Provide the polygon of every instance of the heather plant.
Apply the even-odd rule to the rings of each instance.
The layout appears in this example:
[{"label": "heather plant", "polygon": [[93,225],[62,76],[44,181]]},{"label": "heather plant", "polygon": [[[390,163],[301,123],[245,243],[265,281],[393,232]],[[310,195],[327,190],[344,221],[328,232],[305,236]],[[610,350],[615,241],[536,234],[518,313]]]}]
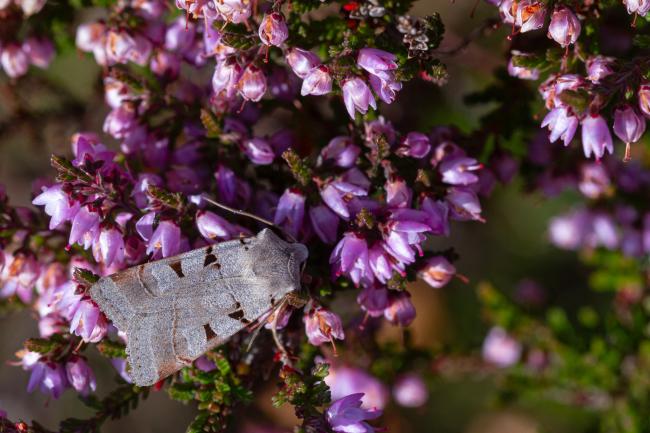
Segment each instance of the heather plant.
[{"label": "heather plant", "polygon": [[[0,1],[0,54],[7,105],[35,79],[47,87],[47,76],[29,67],[47,68],[54,55],[75,49],[98,65],[97,82],[107,109],[101,131],[81,131],[60,140],[71,144],[67,152],[50,156],[55,177],[35,179],[30,207],[14,206],[4,191],[0,196],[0,307],[5,313],[28,309],[38,324],[38,334],[24,342],[10,368],[25,370],[25,389],[55,398],[75,392],[94,415],[62,420],[56,432],[98,432],[108,420],[125,415],[153,391],[165,390],[171,399],[195,405],[197,413],[187,432],[237,429],[264,382],[275,382],[272,405],[293,407],[299,432],[383,432],[382,412],[393,404],[410,409],[427,405],[431,383],[450,377],[492,377],[504,405],[536,396],[595,412],[593,430],[649,432],[647,364],[650,358],[648,334],[647,257],[650,250],[650,175],[643,135],[650,110],[647,3],[493,0],[477,6],[488,16],[452,51],[440,48],[445,29],[439,14],[412,16],[413,1],[372,0],[351,2],[210,0],[168,2],[155,0],[40,2]],[[89,288],[102,276],[218,242],[247,237],[266,227],[260,217],[307,246],[310,253],[301,277],[302,290],[225,343],[151,388],[132,385],[126,350],[127,330],[116,328],[89,295]],[[559,249],[574,251],[590,275],[583,283],[593,295],[572,308],[548,302],[543,287],[529,279],[513,293],[486,282],[468,281],[458,264],[459,251],[434,245],[467,226],[497,225],[483,214],[496,186],[516,179],[521,191],[552,201],[569,190],[573,205],[548,221],[548,241]],[[501,36],[509,55],[484,89],[465,94],[467,106],[488,105],[473,129],[426,122],[426,128],[389,120],[392,108],[414,116],[423,97],[401,100],[409,85],[434,90],[453,80],[442,60],[492,31]],[[432,295],[456,279],[474,288],[489,330],[462,344],[423,349],[411,341],[409,327],[417,315],[429,313],[412,300],[413,283],[423,281]],[[12,414],[0,413],[0,425],[8,431],[53,431],[37,421],[13,421]],[[115,388],[99,390],[94,370],[114,368]],[[387,326],[399,329],[399,343],[381,337]],[[96,110],[73,101],[64,110]],[[90,362],[95,351],[108,359],[103,365]],[[16,108],[14,121],[35,116]],[[491,245],[472,245],[489,253]]]}]

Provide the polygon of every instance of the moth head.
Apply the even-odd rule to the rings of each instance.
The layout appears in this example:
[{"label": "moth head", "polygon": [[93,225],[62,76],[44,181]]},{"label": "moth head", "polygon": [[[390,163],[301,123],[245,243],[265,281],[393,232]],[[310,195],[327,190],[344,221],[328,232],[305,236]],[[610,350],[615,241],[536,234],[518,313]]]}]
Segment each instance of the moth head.
[{"label": "moth head", "polygon": [[257,237],[260,243],[260,247],[258,251],[257,257],[253,265],[256,270],[256,274],[265,276],[274,281],[269,281],[269,285],[274,291],[286,293],[300,289],[300,282],[303,265],[308,256],[308,249],[302,244],[294,242],[288,242],[282,239],[269,229],[264,229],[259,233]]}]

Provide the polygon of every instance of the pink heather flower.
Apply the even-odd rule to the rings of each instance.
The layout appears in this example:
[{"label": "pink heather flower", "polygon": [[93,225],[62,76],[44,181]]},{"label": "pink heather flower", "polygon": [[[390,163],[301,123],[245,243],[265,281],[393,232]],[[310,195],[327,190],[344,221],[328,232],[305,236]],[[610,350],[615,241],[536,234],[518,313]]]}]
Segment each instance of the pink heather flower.
[{"label": "pink heather flower", "polygon": [[326,416],[328,422],[333,431],[343,433],[374,433],[376,430],[364,421],[377,418],[383,413],[379,410],[367,410],[361,409],[361,400],[364,395],[363,393],[358,393],[349,395],[336,401],[327,409]]},{"label": "pink heather flower", "polygon": [[135,105],[126,101],[118,107],[111,110],[105,119],[103,126],[103,131],[118,139],[126,138],[129,133],[137,126],[137,115]]},{"label": "pink heather flower", "polygon": [[273,222],[288,231],[292,236],[297,237],[302,227],[305,210],[305,203],[306,197],[299,189],[287,189],[282,195],[279,200],[277,206]]},{"label": "pink heather flower", "polygon": [[150,62],[150,68],[153,73],[159,76],[164,76],[172,78],[177,77],[180,70],[180,58],[176,55],[167,51],[161,50],[156,50],[153,55]]},{"label": "pink heather flower", "polygon": [[395,100],[397,93],[402,87],[402,83],[395,80],[394,75],[388,72],[381,77],[370,74],[369,77],[369,82],[376,95],[385,103],[390,104]]},{"label": "pink heather flower", "polygon": [[324,65],[313,67],[305,76],[302,84],[301,91],[301,96],[312,95],[324,95],[332,91],[332,78],[329,72],[329,68]]},{"label": "pink heather flower", "polygon": [[401,406],[410,408],[423,406],[427,402],[429,395],[426,385],[419,375],[413,373],[409,373],[399,377],[393,386],[393,396],[396,402]]},{"label": "pink heather flower", "polygon": [[173,221],[162,220],[158,225],[158,226],[151,236],[146,252],[147,254],[158,253],[162,254],[162,257],[169,257],[174,256],[180,253],[181,235],[180,229]]},{"label": "pink heather flower", "polygon": [[646,15],[650,9],[650,0],[623,0],[623,2],[626,6],[627,10],[629,14],[636,14],[642,16]]},{"label": "pink heather flower", "polygon": [[460,187],[452,187],[449,190],[445,198],[449,206],[452,219],[461,221],[472,220],[483,221],[481,214],[481,206],[475,193],[469,189]]},{"label": "pink heather flower", "polygon": [[418,272],[418,276],[426,282],[432,287],[437,289],[445,286],[456,273],[456,268],[443,256],[436,256],[426,261],[426,262],[422,269]]},{"label": "pink heather flower", "polygon": [[127,369],[127,360],[124,358],[115,358],[111,359],[111,363],[118,373],[122,379],[124,379],[128,383],[134,383]]},{"label": "pink heather flower", "polygon": [[599,115],[589,115],[582,120],[582,141],[584,153],[587,158],[593,154],[596,159],[601,159],[606,151],[613,154],[613,144],[611,135],[605,119]]},{"label": "pink heather flower", "polygon": [[210,211],[201,210],[197,212],[196,220],[197,228],[203,237],[209,240],[225,240],[233,238],[237,234],[237,230],[230,222]]},{"label": "pink heather flower", "polygon": [[102,340],[107,331],[108,324],[105,317],[100,311],[97,305],[89,299],[83,299],[78,305],[70,321],[70,332],[81,337],[86,342],[96,343]]},{"label": "pink heather flower", "polygon": [[260,165],[268,165],[272,163],[275,157],[275,153],[272,147],[265,139],[259,138],[246,139],[242,144],[242,151],[246,154],[253,164]]},{"label": "pink heather flower", "polygon": [[52,362],[38,361],[31,370],[31,376],[26,390],[30,393],[38,386],[42,393],[51,395],[53,398],[57,399],[69,385],[67,379],[66,372],[62,365]]},{"label": "pink heather flower", "polygon": [[413,305],[410,299],[411,295],[407,292],[399,292],[398,294],[390,294],[387,308],[384,311],[384,317],[393,324],[404,327],[410,325],[414,319],[416,315],[415,307]]},{"label": "pink heather flower", "polygon": [[96,388],[95,376],[86,362],[82,357],[74,356],[66,363],[65,367],[67,379],[72,388],[73,388],[83,396],[87,396],[90,392],[94,392]]},{"label": "pink heather flower", "polygon": [[93,211],[89,210],[88,206],[83,206],[76,213],[72,222],[68,244],[72,245],[78,243],[86,248],[88,248],[96,236],[96,232],[99,226],[100,219],[99,214]]},{"label": "pink heather flower", "polygon": [[324,343],[332,343],[334,346],[334,339],[344,340],[345,336],[340,318],[334,313],[321,307],[319,307],[304,315],[303,319],[305,324],[305,330],[310,344],[317,346]]},{"label": "pink heather flower", "polygon": [[468,185],[476,182],[479,178],[473,172],[481,169],[482,165],[472,158],[462,157],[457,158],[451,158],[447,159],[440,164],[438,169],[442,176],[443,182],[453,185]]},{"label": "pink heather flower", "polygon": [[426,222],[431,229],[432,234],[440,236],[449,236],[449,207],[446,202],[438,200],[434,200],[429,197],[424,197],[420,206],[420,209],[426,213],[427,217]]},{"label": "pink heather flower", "polygon": [[614,123],[613,128],[615,135],[626,144],[625,159],[623,160],[629,161],[630,157],[630,144],[638,141],[645,131],[646,125],[645,117],[638,113],[636,109],[627,104],[616,109],[614,113]]},{"label": "pink heather flower", "polygon": [[361,149],[357,146],[353,144],[352,138],[345,136],[339,136],[330,140],[330,142],[321,150],[320,155],[319,163],[329,161],[333,161],[336,166],[346,168],[354,166],[357,159],[361,152]]},{"label": "pink heather flower", "polygon": [[575,43],[579,36],[581,31],[581,25],[579,19],[571,9],[565,6],[557,6],[552,14],[548,30],[548,37],[554,39],[562,48]]},{"label": "pink heather flower", "polygon": [[44,212],[51,217],[49,225],[50,230],[55,229],[65,222],[73,219],[79,209],[79,204],[69,198],[62,188],[62,184],[56,184],[44,190],[44,191],[32,200],[32,204],[39,206],[45,206]]},{"label": "pink heather flower", "polygon": [[570,250],[577,249],[581,245],[586,227],[589,223],[588,216],[583,212],[572,212],[572,213],[555,217],[551,219],[549,226],[549,236],[551,243],[560,248]]},{"label": "pink heather flower", "polygon": [[214,3],[218,12],[219,12],[224,20],[237,24],[245,22],[251,15],[252,10],[251,9],[252,2],[249,0],[215,0]]},{"label": "pink heather flower", "polygon": [[285,18],[281,13],[273,12],[273,13],[265,15],[261,22],[258,32],[260,39],[265,45],[272,46],[280,46],[288,37],[288,29]]},{"label": "pink heather flower", "polygon": [[321,241],[327,244],[332,244],[336,242],[338,233],[339,219],[335,213],[330,210],[326,205],[317,205],[319,206],[309,208],[309,214],[312,227]]},{"label": "pink heather flower", "polygon": [[641,111],[646,117],[650,118],[650,84],[646,83],[640,86],[638,93],[639,107]]},{"label": "pink heather flower", "polygon": [[257,102],[264,96],[267,88],[267,83],[263,71],[253,64],[249,64],[245,69],[237,84],[238,90],[240,94],[244,99]]},{"label": "pink heather flower", "polygon": [[214,93],[218,95],[222,93],[228,98],[232,98],[237,92],[237,85],[242,74],[242,69],[235,58],[236,57],[226,57],[228,58],[218,61],[218,62],[213,75],[212,82],[212,86]]},{"label": "pink heather flower", "polygon": [[41,272],[41,266],[33,255],[18,253],[12,256],[5,252],[3,256],[5,263],[1,273],[0,286],[0,297],[5,298],[15,295],[24,303],[30,303],[32,299],[34,291],[34,286]]},{"label": "pink heather flower", "polygon": [[43,38],[30,37],[22,44],[22,49],[27,55],[31,64],[37,67],[44,69],[48,67],[55,54],[54,46],[50,40]]},{"label": "pink heather flower", "polygon": [[586,61],[587,77],[591,82],[596,84],[600,82],[603,78],[612,74],[613,72],[612,65],[614,62],[614,58],[602,56],[598,56],[591,57]]},{"label": "pink heather flower", "polygon": [[6,74],[12,78],[16,78],[25,74],[29,67],[29,58],[20,46],[13,44],[8,44],[0,49],[0,63]]},{"label": "pink heather flower", "polygon": [[104,48],[102,43],[102,39],[106,28],[104,24],[97,22],[89,23],[82,24],[77,27],[75,41],[76,47],[85,52],[92,52],[96,49],[100,48],[102,51]]},{"label": "pink heather flower", "polygon": [[574,136],[579,122],[577,117],[573,115],[569,108],[559,107],[552,109],[545,117],[541,125],[543,127],[548,127],[550,133],[549,136],[549,141],[552,143],[561,138],[565,146],[568,146],[572,140]]},{"label": "pink heather flower", "polygon": [[112,263],[121,264],[124,260],[124,256],[125,252],[124,241],[122,234],[118,229],[114,227],[104,228],[100,231],[99,239],[99,247],[102,260],[106,266],[111,266]]},{"label": "pink heather flower", "polygon": [[369,106],[376,110],[376,102],[370,90],[365,82],[361,78],[355,77],[346,80],[342,87],[344,102],[349,115],[354,120],[356,110],[363,114],[367,113]]},{"label": "pink heather flower", "polygon": [[484,341],[482,350],[483,358],[488,362],[494,364],[499,367],[508,367],[518,362],[521,356],[522,348],[519,342],[507,334],[506,331],[499,327],[493,327],[489,332]]},{"label": "pink heather flower", "polygon": [[581,177],[578,186],[582,194],[591,199],[595,199],[605,194],[610,189],[611,185],[609,177],[603,164],[595,163],[587,163],[582,165],[581,170]]},{"label": "pink heather flower", "polygon": [[404,138],[399,146],[396,150],[396,154],[403,157],[424,158],[428,155],[431,149],[430,141],[427,135],[417,132],[409,132]]},{"label": "pink heather flower", "polygon": [[293,71],[299,78],[304,79],[310,71],[321,64],[321,62],[318,56],[310,51],[297,48],[290,48],[286,55],[286,61]]},{"label": "pink heather flower", "polygon": [[385,183],[384,188],[386,192],[386,204],[392,208],[401,208],[410,207],[413,195],[413,191],[408,186],[404,179],[395,177],[395,178],[390,179]]},{"label": "pink heather flower", "polygon": [[546,14],[546,8],[544,4],[538,1],[532,0],[521,0],[523,1],[512,3],[516,10],[514,14],[514,21],[516,26],[520,28],[520,32],[523,33],[541,28],[543,27]]},{"label": "pink heather flower", "polygon": [[149,186],[160,186],[163,184],[163,180],[158,175],[151,173],[140,173],[136,182],[133,188],[131,195],[139,208],[144,208],[148,205],[149,199],[147,193]]},{"label": "pink heather flower", "polygon": [[362,369],[348,366],[343,366],[331,365],[328,376],[323,381],[329,386],[332,400],[336,400],[355,393],[362,393],[361,408],[374,408],[383,409],[389,401],[389,393],[385,385],[379,380]]},{"label": "pink heather flower", "polygon": [[357,59],[357,65],[368,72],[373,75],[381,76],[383,73],[397,69],[396,56],[385,51],[373,48],[364,48],[359,51]]},{"label": "pink heather flower", "polygon": [[339,276],[346,273],[351,279],[357,287],[361,281],[369,277],[371,271],[368,259],[368,246],[365,239],[353,232],[346,232],[335,248],[331,253],[329,261],[332,266],[332,271],[335,276]]},{"label": "pink heather flower", "polygon": [[368,315],[375,318],[383,316],[384,312],[388,305],[388,290],[383,287],[378,287],[368,286],[363,289],[357,297],[357,302]]},{"label": "pink heather flower", "polygon": [[[507,70],[509,75],[520,79],[529,80],[537,80],[541,74],[537,68],[528,68],[520,66],[515,65],[512,57],[508,60]],[[519,56],[525,56],[525,54],[512,50],[512,54]]]},{"label": "pink heather flower", "polygon": [[340,180],[336,180],[327,184],[321,189],[320,194],[322,199],[328,207],[343,219],[348,220],[350,216],[349,202],[356,196],[364,196],[368,193],[365,188],[346,182]]},{"label": "pink heather flower", "polygon": [[164,48],[169,51],[181,54],[189,50],[193,43],[196,33],[196,29],[193,23],[187,21],[186,18],[181,16],[174,20],[166,29],[164,40]]},{"label": "pink heather flower", "polygon": [[37,13],[45,6],[46,0],[14,0],[14,3],[19,6],[20,6],[26,16],[30,16]]}]

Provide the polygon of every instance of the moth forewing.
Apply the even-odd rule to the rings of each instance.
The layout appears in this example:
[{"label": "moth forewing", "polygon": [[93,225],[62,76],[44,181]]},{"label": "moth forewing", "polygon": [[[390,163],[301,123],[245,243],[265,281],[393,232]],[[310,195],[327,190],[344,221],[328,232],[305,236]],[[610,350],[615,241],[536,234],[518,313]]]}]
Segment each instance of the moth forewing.
[{"label": "moth forewing", "polygon": [[275,306],[285,295],[300,288],[300,267],[307,257],[307,249],[303,244],[285,242],[267,228],[253,237],[225,242],[190,251],[174,257],[140,265],[101,279],[90,288],[90,295],[118,329],[126,333],[128,358],[134,382],[140,386],[151,385],[190,363],[208,350],[222,343]]}]

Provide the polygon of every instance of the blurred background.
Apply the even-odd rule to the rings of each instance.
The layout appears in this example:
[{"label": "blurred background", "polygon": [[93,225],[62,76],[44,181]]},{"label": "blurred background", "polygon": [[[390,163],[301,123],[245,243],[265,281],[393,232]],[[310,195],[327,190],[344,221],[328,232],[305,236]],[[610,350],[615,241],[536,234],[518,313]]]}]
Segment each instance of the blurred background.
[{"label": "blurred background", "polygon": [[[484,212],[486,223],[466,223],[453,226],[451,238],[436,241],[431,248],[444,249],[453,245],[461,258],[456,264],[458,271],[470,280],[467,284],[457,279],[439,292],[418,283],[412,290],[418,315],[411,328],[416,345],[433,348],[453,341],[453,347],[478,353],[488,327],[482,319],[476,295],[476,287],[484,280],[511,295],[533,283],[544,289],[546,303],[570,308],[590,293],[585,287],[586,275],[574,254],[560,251],[548,245],[546,229],[549,216],[567,209],[575,198],[568,194],[546,202],[541,196],[524,194],[520,184],[516,181],[506,187],[498,185]],[[18,93],[5,83],[0,83],[0,182],[5,185],[13,205],[29,205],[33,180],[54,175],[48,161],[51,154],[69,154],[70,135],[78,131],[100,131],[107,109],[103,101],[98,67],[89,57],[74,53],[57,58],[47,71],[35,70],[23,82]],[[436,125],[452,124],[467,132],[477,125],[481,110],[463,105],[463,95],[487,86],[494,69],[505,64],[505,29],[469,42],[465,37],[497,11],[481,0],[424,0],[417,3],[413,14],[419,16],[439,11],[447,30],[440,52],[464,48],[454,55],[440,57],[448,65],[450,80],[440,88],[420,83],[409,84],[400,95],[400,109],[387,106],[386,115],[394,123],[425,131]],[[431,393],[426,407],[408,410],[389,405],[384,418],[389,431],[407,433],[414,432],[522,433],[551,431],[555,433],[588,431],[594,427],[594,416],[581,410],[537,399],[504,406],[496,401],[495,378],[458,375],[431,383]],[[0,405],[14,419],[37,420],[53,430],[60,420],[69,416],[82,417],[91,415],[72,392],[67,392],[58,400],[49,400],[41,393],[25,394],[29,374],[9,365],[25,338],[37,335],[36,322],[25,312],[0,319]],[[133,431],[143,432],[183,431],[194,416],[194,409],[170,400],[164,392],[153,392],[138,409],[123,419],[106,424],[106,432]],[[256,415],[237,421],[249,432],[275,431],[256,428],[252,421],[266,420],[286,429],[293,424],[293,415],[288,408],[277,410],[269,406],[273,382],[267,391],[262,390],[255,406],[243,413]],[[115,373],[107,360],[94,353],[88,353],[98,378],[98,395],[110,390]],[[387,329],[383,338],[399,341],[402,333]]]}]

